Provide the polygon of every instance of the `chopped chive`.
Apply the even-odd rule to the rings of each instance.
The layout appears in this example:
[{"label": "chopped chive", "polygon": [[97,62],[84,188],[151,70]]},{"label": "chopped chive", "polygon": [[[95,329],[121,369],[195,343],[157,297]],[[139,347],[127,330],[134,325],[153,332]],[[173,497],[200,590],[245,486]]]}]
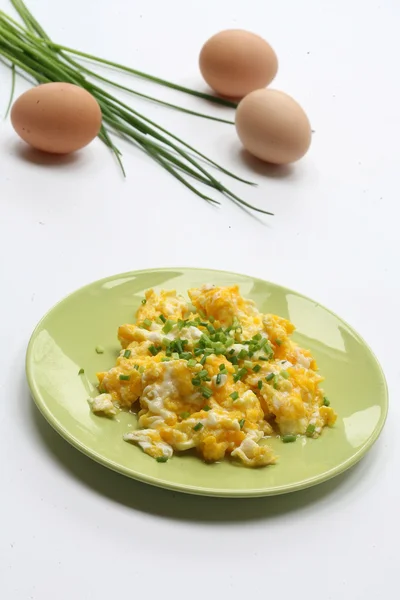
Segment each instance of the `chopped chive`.
[{"label": "chopped chive", "polygon": [[196,348],[194,351],[195,356],[199,356],[199,355],[203,354],[203,349],[201,348]]},{"label": "chopped chive", "polygon": [[210,314],[209,319],[210,323],[214,323],[215,321],[215,317],[211,315]]},{"label": "chopped chive", "polygon": [[259,359],[258,360],[264,361],[268,361],[270,359],[267,357],[261,356],[257,358]]},{"label": "chopped chive", "polygon": [[221,372],[225,370],[226,370],[226,368],[225,364],[221,363],[219,366],[219,371]]},{"label": "chopped chive", "polygon": [[231,355],[235,354],[235,349],[231,349],[229,352],[230,356]]},{"label": "chopped chive", "polygon": [[282,370],[280,373],[280,375],[286,379],[288,379],[290,375],[287,370]]},{"label": "chopped chive", "polygon": [[242,429],[245,423],[245,419],[243,418],[239,421],[240,429]]},{"label": "chopped chive", "polygon": [[205,313],[201,310],[198,310],[198,314],[200,315],[201,319],[205,320],[207,317]]},{"label": "chopped chive", "polygon": [[253,367],[253,371],[257,373],[261,370],[261,365],[257,364]]},{"label": "chopped chive", "polygon": [[326,397],[324,397],[323,400],[323,405],[327,407],[330,406],[330,402],[328,398]]},{"label": "chopped chive", "polygon": [[200,386],[201,384],[201,383],[200,379],[196,378],[193,378],[192,381],[191,381],[194,386]]},{"label": "chopped chive", "polygon": [[204,369],[202,370],[197,374],[198,378],[203,379],[207,377],[208,377],[208,371]]},{"label": "chopped chive", "polygon": [[172,329],[174,325],[174,323],[170,320],[168,318],[162,330],[165,334],[168,334]]},{"label": "chopped chive", "polygon": [[145,305],[147,301],[146,299],[142,299],[141,302],[142,305]]},{"label": "chopped chive", "polygon": [[180,319],[179,318],[177,324],[179,332],[181,330],[182,330],[186,323],[184,320]]},{"label": "chopped chive", "polygon": [[135,364],[134,367],[134,369],[138,371],[139,369],[139,365]]},{"label": "chopped chive", "polygon": [[222,377],[222,374],[220,373],[218,373],[216,377],[216,384],[219,385],[220,385]]},{"label": "chopped chive", "polygon": [[124,381],[129,381],[130,379],[130,375],[126,375],[120,374],[119,376],[119,380]]},{"label": "chopped chive", "polygon": [[199,431],[203,428],[203,424],[200,422],[198,422],[193,428],[193,430],[197,432],[198,431]]},{"label": "chopped chive", "polygon": [[153,356],[156,356],[160,350],[161,349],[157,349],[154,345],[151,345],[148,349]]},{"label": "chopped chive", "polygon": [[306,430],[306,435],[308,436],[312,436],[315,431],[315,427],[316,428],[314,424],[309,424]]},{"label": "chopped chive", "polygon": [[228,360],[232,363],[230,364],[236,365],[238,364],[238,360],[236,356],[230,356],[232,357],[228,357]]},{"label": "chopped chive", "polygon": [[207,412],[211,410],[211,407],[209,405],[205,405],[203,408],[203,410]]},{"label": "chopped chive", "polygon": [[248,351],[244,349],[241,349],[238,355],[239,360],[240,359],[243,359],[247,357],[248,355]]},{"label": "chopped chive", "polygon": [[204,397],[208,399],[209,398],[212,396],[212,391],[208,388],[204,386],[201,386],[201,392],[203,396]]},{"label": "chopped chive", "polygon": [[163,362],[167,362],[171,360],[171,358],[166,356],[167,357],[162,357],[161,360]]},{"label": "chopped chive", "polygon": [[191,413],[189,412],[182,412],[180,415],[180,416],[182,419],[186,419],[189,418]]},{"label": "chopped chive", "polygon": [[253,368],[253,363],[250,361],[244,361],[244,368],[249,369],[249,370]]},{"label": "chopped chive", "polygon": [[230,396],[234,401],[238,399],[239,397],[239,393],[236,391],[234,391],[234,392],[230,394]]},{"label": "chopped chive", "polygon": [[276,382],[273,384],[273,388],[276,390],[280,389],[279,388],[278,384]]},{"label": "chopped chive", "polygon": [[143,322],[143,326],[148,329],[149,328],[151,327],[152,323],[152,321],[150,319],[146,318]]},{"label": "chopped chive", "polygon": [[207,357],[206,355],[205,355],[201,358],[200,363],[203,367],[206,361]]},{"label": "chopped chive", "polygon": [[259,380],[257,386],[258,384],[258,389],[261,390],[263,386],[263,384],[262,380]]},{"label": "chopped chive", "polygon": [[97,354],[103,354],[104,352],[104,348],[101,346],[96,346],[95,350]]},{"label": "chopped chive", "polygon": [[168,457],[162,456],[160,456],[156,458],[156,461],[160,463],[166,463],[168,461]]},{"label": "chopped chive", "polygon": [[165,316],[162,313],[161,315],[160,313],[159,318],[163,323],[166,323],[166,319],[167,320]]},{"label": "chopped chive", "polygon": [[258,333],[252,337],[252,339],[258,341],[262,339],[262,335],[259,333]]},{"label": "chopped chive", "polygon": [[215,334],[215,329],[213,325],[211,324],[207,324],[207,328],[210,334]]},{"label": "chopped chive", "polygon": [[78,375],[80,375],[84,374],[84,369],[82,368],[80,368],[78,372]]},{"label": "chopped chive", "polygon": [[180,354],[180,358],[188,361],[192,358],[192,354],[189,352],[183,352]]},{"label": "chopped chive", "polygon": [[187,365],[192,368],[193,367],[195,367],[197,363],[196,360],[191,358],[191,359],[188,360]]},{"label": "chopped chive", "polygon": [[130,349],[127,349],[124,351],[124,355],[123,353],[124,358],[130,358],[131,354],[131,350]]},{"label": "chopped chive", "polygon": [[282,438],[283,443],[291,443],[296,441],[297,437],[294,435],[284,435]]},{"label": "chopped chive", "polygon": [[144,373],[145,369],[145,368],[144,366],[140,366],[139,369],[139,373],[142,373],[140,374]]},{"label": "chopped chive", "polygon": [[271,373],[265,378],[267,382],[270,382],[275,376],[275,374],[273,373]]},{"label": "chopped chive", "polygon": [[179,359],[179,353],[175,352],[173,352],[171,356],[172,356],[172,359],[177,360]]},{"label": "chopped chive", "polygon": [[275,341],[276,345],[280,346],[282,345],[282,341],[280,339],[276,339]]}]

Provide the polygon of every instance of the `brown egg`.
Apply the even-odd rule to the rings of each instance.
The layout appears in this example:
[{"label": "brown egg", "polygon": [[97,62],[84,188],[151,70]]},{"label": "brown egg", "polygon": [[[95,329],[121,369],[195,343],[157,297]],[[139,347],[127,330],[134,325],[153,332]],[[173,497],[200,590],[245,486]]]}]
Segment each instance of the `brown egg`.
[{"label": "brown egg", "polygon": [[252,91],[267,86],[273,79],[277,73],[278,65],[276,54],[269,44],[260,36],[244,30],[227,30],[216,34],[205,43],[200,53],[199,64],[201,73],[208,85],[220,95],[235,98],[241,98]]},{"label": "brown egg", "polygon": [[100,106],[94,97],[84,89],[72,84],[55,82],[40,85],[24,93],[17,99],[12,108],[11,115],[12,125],[19,136],[26,142],[35,148],[49,153],[64,154],[73,152],[89,144],[98,134],[101,126],[102,116]]},{"label": "brown egg", "polygon": [[239,104],[236,113],[236,129],[241,142],[248,152],[260,159],[267,162],[278,164],[290,163],[299,159],[307,152],[311,142],[311,127],[307,116],[299,104],[290,96],[280,91],[261,89],[248,94]]}]

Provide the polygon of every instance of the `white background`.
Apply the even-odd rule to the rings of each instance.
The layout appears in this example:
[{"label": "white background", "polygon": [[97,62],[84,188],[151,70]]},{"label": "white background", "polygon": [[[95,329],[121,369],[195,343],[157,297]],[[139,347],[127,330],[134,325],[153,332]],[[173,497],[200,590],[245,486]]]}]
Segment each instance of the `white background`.
[{"label": "white background", "polygon": [[[0,391],[2,411],[0,441],[0,596],[6,600],[140,598],[233,598],[268,596],[353,600],[374,600],[378,594],[396,596],[398,556],[399,458],[399,324],[399,108],[400,4],[394,0],[279,0],[157,1],[97,0],[30,0],[29,7],[54,40],[112,59],[189,86],[205,89],[197,69],[198,50],[211,33],[234,26],[258,32],[272,43],[281,63],[274,86],[293,95],[305,107],[315,131],[311,151],[301,162],[288,169],[273,169],[244,159],[232,126],[205,121],[131,98],[130,102],[217,160],[260,184],[256,190],[224,179],[247,200],[275,213],[275,217],[255,219],[224,199],[219,210],[197,198],[136,149],[123,146],[127,178],[124,182],[109,152],[98,140],[73,158],[47,161],[28,151],[7,122],[0,123],[0,278],[1,302]],[[83,284],[114,273],[159,266],[205,266],[247,273],[292,287],[328,306],[354,326],[374,349],[385,370],[392,400],[384,433],[366,458],[348,473],[314,489],[283,497],[231,501],[183,496],[141,485],[100,467],[70,447],[42,420],[30,399],[24,374],[24,355],[29,336],[37,321],[54,303]],[[230,116],[230,111],[206,106],[202,101],[132,79],[130,85],[192,108]],[[6,109],[11,73],[0,64],[0,111]],[[0,0],[0,8],[11,13],[10,1]],[[18,94],[29,86],[18,80]]]}]

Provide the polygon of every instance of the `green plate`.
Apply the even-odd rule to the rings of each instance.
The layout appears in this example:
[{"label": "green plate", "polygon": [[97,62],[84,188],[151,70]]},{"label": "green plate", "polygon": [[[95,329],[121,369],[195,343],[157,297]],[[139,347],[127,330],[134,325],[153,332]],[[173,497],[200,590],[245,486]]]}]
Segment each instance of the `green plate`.
[{"label": "green plate", "polygon": [[[28,347],[26,364],[28,381],[33,398],[45,418],[73,446],[100,463],[123,474],[146,483],[183,492],[212,496],[235,497],[264,496],[294,491],[322,482],[339,474],[355,464],[369,450],[381,431],[386,418],[388,403],[386,381],[377,360],[367,345],[353,329],[330,311],[302,295],[277,285],[247,276],[211,270],[179,268],[141,271],[113,276],[91,284],[73,293],[54,307],[36,327]],[[166,463],[159,463],[122,439],[123,434],[136,426],[136,417],[124,412],[113,420],[93,415],[86,399],[95,393],[96,372],[113,367],[119,348],[117,329],[120,324],[131,322],[145,290],[152,287],[176,290],[181,293],[205,283],[220,285],[238,284],[243,295],[255,300],[257,307],[263,312],[275,313],[291,320],[296,327],[294,339],[316,357],[321,373],[326,378],[324,389],[338,415],[337,423],[334,428],[326,429],[318,440],[299,438],[296,443],[284,444],[276,438],[271,443],[279,458],[277,465],[256,469],[249,469],[227,461],[209,465],[192,455],[175,456]],[[96,354],[96,346],[104,347],[104,354]],[[77,375],[82,367],[85,375]]]}]

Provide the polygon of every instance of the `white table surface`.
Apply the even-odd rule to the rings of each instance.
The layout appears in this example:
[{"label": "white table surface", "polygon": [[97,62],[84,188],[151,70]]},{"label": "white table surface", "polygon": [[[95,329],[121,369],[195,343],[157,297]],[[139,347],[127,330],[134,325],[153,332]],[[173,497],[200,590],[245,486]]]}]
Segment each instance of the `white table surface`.
[{"label": "white table surface", "polygon": [[[260,184],[255,190],[228,182],[248,200],[274,212],[276,217],[256,220],[226,200],[218,211],[195,197],[139,151],[124,146],[127,181],[123,181],[107,149],[98,140],[69,160],[42,160],[19,142],[9,122],[0,123],[0,212],[1,344],[0,349],[2,420],[0,440],[0,596],[6,600],[142,598],[233,598],[268,596],[351,600],[373,600],[379,592],[395,598],[398,576],[399,444],[395,423],[400,417],[399,321],[399,182],[400,94],[398,77],[400,4],[392,0],[306,0],[254,1],[220,0],[154,2],[118,0],[70,0],[64,3],[31,0],[28,5],[55,40],[203,90],[197,67],[198,49],[211,34],[228,27],[247,28],[266,37],[277,51],[281,66],[274,86],[294,95],[309,113],[315,131],[310,153],[291,169],[278,170],[245,163],[232,126],[205,121],[133,99],[132,103],[224,164]],[[185,496],[145,486],[108,471],[74,450],[47,425],[31,402],[24,373],[24,355],[30,333],[41,316],[60,298],[84,284],[110,274],[156,266],[205,266],[248,273],[291,287],[330,307],[355,327],[374,349],[386,373],[391,397],[389,418],[381,438],[358,466],[329,483],[292,495],[263,499],[231,501]],[[133,79],[136,88],[194,108],[208,109],[201,101]],[[0,108],[5,109],[10,87],[10,72],[0,64]],[[0,9],[11,12],[10,2],[0,0]],[[17,91],[22,92],[29,84],[19,79]]]}]

